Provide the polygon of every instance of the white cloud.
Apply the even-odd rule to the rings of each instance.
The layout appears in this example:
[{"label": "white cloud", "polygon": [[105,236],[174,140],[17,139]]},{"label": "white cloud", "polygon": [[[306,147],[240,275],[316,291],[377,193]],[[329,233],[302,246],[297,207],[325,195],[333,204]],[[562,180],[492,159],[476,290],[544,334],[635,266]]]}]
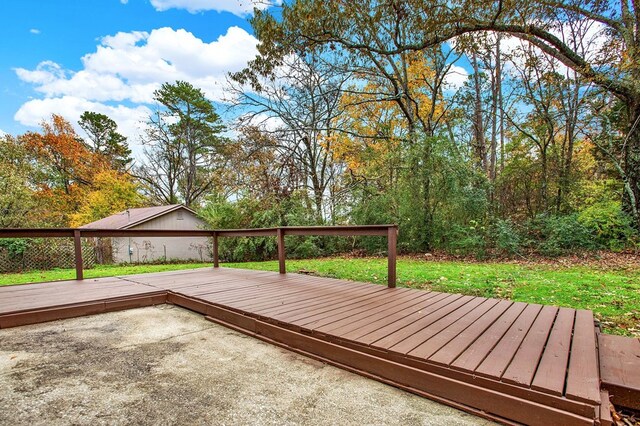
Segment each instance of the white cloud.
[{"label": "white cloud", "polygon": [[29,126],[40,126],[43,120],[48,120],[54,113],[62,116],[73,124],[79,130],[77,123],[83,111],[92,111],[102,113],[113,119],[118,125],[119,132],[128,137],[131,145],[137,144],[139,135],[146,119],[151,114],[151,109],[143,105],[132,107],[121,105],[112,106],[97,102],[93,102],[82,98],[70,96],[63,97],[31,100],[22,105],[13,117],[22,124]]},{"label": "white cloud", "polygon": [[232,27],[215,41],[208,44],[184,29],[161,28],[148,32],[118,33],[112,36],[104,37],[94,53],[87,54],[82,59],[84,69],[74,73],[50,61],[44,61],[33,70],[19,68],[15,70],[21,80],[36,85],[35,89],[47,97],[74,96],[96,101],[130,101],[136,103],[148,103],[152,101],[153,93],[164,81],[186,80],[199,87],[213,100],[221,100],[223,96],[222,89],[227,73],[240,70],[256,55],[257,40],[241,28]]},{"label": "white cloud", "polygon": [[33,70],[18,68],[14,70],[21,80],[34,86],[35,90],[43,95],[43,99],[30,100],[21,106],[14,118],[24,125],[37,126],[53,113],[60,114],[72,122],[77,122],[81,113],[88,110],[104,113],[116,121],[122,133],[129,137],[131,142],[138,139],[140,121],[144,121],[151,110],[148,105],[153,103],[153,93],[162,83],[185,80],[202,89],[207,97],[217,102],[224,99],[223,89],[228,72],[240,71],[256,54],[257,40],[241,28],[231,27],[215,41],[207,43],[183,29],[161,28],[146,32],[119,33],[102,38],[95,51],[82,57],[83,69],[77,71],[67,70],[55,62],[43,61]]},{"label": "white cloud", "polygon": [[444,79],[446,90],[457,90],[464,85],[464,84],[468,79],[469,75],[468,71],[464,68],[460,66],[453,64],[449,70]]},{"label": "white cloud", "polygon": [[1,128],[0,131],[0,137],[3,137],[7,135],[6,131],[5,133]]},{"label": "white cloud", "polygon": [[41,31],[39,29],[33,28],[28,31],[32,34],[33,34],[37,35],[41,33]]},{"label": "white cloud", "polygon": [[128,0],[120,0],[120,3],[124,5],[128,4]]},{"label": "white cloud", "polygon": [[[557,37],[571,48],[575,50],[589,62],[597,62],[606,53],[607,39],[606,26],[597,21],[583,20],[572,24],[566,23],[562,26],[549,29],[552,34]],[[518,70],[525,69],[526,56],[522,54],[532,49],[535,54],[548,59],[544,64],[548,69],[568,77],[573,77],[575,72],[559,61],[544,54],[540,49],[517,37],[508,35],[503,33],[501,37],[501,53],[507,58],[503,62],[503,68],[506,73],[517,76]],[[446,79],[455,86],[468,76],[468,72],[460,67],[455,67],[463,71],[459,75],[456,71]],[[452,49],[457,50],[458,46],[458,38],[452,38],[445,43]],[[489,42],[495,42],[496,33],[483,34]]]},{"label": "white cloud", "polygon": [[281,4],[281,0],[272,1],[270,0],[151,0],[152,6],[158,11],[165,11],[171,9],[184,9],[191,13],[196,13],[206,11],[228,12],[243,17],[253,13],[254,7],[262,10],[271,6]]},{"label": "white cloud", "polygon": [[22,81],[38,85],[46,85],[60,79],[64,79],[66,75],[65,71],[56,63],[52,61],[43,61],[37,65],[35,70],[31,71],[21,68],[14,69],[17,75]]}]

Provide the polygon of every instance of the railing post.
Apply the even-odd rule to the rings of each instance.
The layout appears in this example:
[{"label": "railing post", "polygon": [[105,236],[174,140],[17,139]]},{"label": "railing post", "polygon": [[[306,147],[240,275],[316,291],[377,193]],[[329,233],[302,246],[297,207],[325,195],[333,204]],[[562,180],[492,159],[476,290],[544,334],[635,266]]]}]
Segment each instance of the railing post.
[{"label": "railing post", "polygon": [[285,255],[285,243],[284,236],[285,232],[281,227],[277,227],[277,244],[278,250],[279,272],[281,274],[286,274]]},{"label": "railing post", "polygon": [[76,276],[76,280],[83,280],[83,260],[82,256],[81,235],[80,230],[74,230],[74,244],[75,260]]},{"label": "railing post", "polygon": [[388,241],[388,288],[396,288],[396,266],[397,244],[397,235],[398,229],[396,225],[388,227],[388,233],[387,237]]},{"label": "railing post", "polygon": [[213,233],[213,262],[214,268],[218,268],[219,266],[219,261],[218,240],[218,234],[215,230]]}]

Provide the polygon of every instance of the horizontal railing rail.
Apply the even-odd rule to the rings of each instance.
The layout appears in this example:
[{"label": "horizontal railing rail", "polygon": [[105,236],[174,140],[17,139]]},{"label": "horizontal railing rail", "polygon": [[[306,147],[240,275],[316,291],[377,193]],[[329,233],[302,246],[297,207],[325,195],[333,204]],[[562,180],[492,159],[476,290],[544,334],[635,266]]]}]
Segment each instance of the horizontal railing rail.
[{"label": "horizontal railing rail", "polygon": [[213,239],[213,263],[215,268],[219,267],[219,238],[238,237],[276,237],[278,249],[279,273],[286,274],[286,254],[284,237],[288,235],[293,236],[386,236],[388,245],[388,287],[396,287],[396,273],[397,239],[398,229],[397,225],[387,225],[352,225],[330,226],[302,226],[244,229],[187,230],[131,229],[58,228],[22,228],[0,229],[0,238],[74,238],[76,280],[83,280],[83,266],[81,238],[136,237],[209,237]]}]

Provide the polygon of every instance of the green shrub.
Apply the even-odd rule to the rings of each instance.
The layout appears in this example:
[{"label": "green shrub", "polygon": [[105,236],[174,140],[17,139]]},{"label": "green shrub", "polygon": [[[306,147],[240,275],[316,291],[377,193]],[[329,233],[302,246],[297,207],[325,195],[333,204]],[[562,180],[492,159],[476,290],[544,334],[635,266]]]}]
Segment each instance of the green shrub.
[{"label": "green shrub", "polygon": [[[212,195],[206,201],[205,206],[197,212],[208,224],[210,228],[225,229],[241,229],[268,228],[282,226],[298,226],[317,225],[317,219],[312,211],[308,207],[308,200],[303,192],[295,192],[288,197],[280,199],[270,198],[257,199],[249,197],[245,197],[231,201]],[[250,237],[246,238],[220,238],[219,254],[221,261],[230,261],[235,262],[268,260],[277,258],[277,245],[275,237]],[[344,251],[348,241],[344,238],[337,239],[333,237],[287,237],[286,244],[287,257],[309,258]]]},{"label": "green shrub", "polygon": [[[362,198],[356,201],[350,215],[354,224],[361,225],[386,224],[397,222],[393,215],[393,207],[394,201],[391,195],[383,193],[379,194],[370,194],[363,191]],[[385,251],[387,248],[386,239],[378,237],[360,237],[356,239],[356,248],[364,249],[369,254]],[[406,246],[407,233],[401,233],[399,237],[401,241],[397,244],[399,249]]]},{"label": "green shrub", "polygon": [[31,240],[27,239],[19,238],[8,238],[4,239],[0,239],[0,247],[6,249],[8,254],[12,258],[20,258],[25,252],[29,246]]},{"label": "green shrub", "polygon": [[509,219],[504,220],[499,219],[492,225],[492,233],[495,248],[500,252],[511,255],[520,253],[522,248],[523,240],[514,223]]},{"label": "green shrub", "polygon": [[598,247],[613,250],[621,250],[628,246],[633,240],[636,234],[632,226],[631,220],[622,210],[620,201],[602,201],[594,204],[584,209],[578,216],[577,220],[590,231]]},{"label": "green shrub", "polygon": [[486,242],[485,227],[481,225],[477,222],[473,220],[466,226],[461,226],[455,224],[451,226],[451,230],[447,247],[447,251],[460,255],[468,255],[472,254],[479,258],[482,258],[486,256],[486,250],[487,246]]},{"label": "green shrub", "polygon": [[589,229],[577,220],[577,213],[563,216],[545,215],[538,216],[531,224],[530,232],[534,237],[531,243],[534,249],[544,255],[549,256],[559,256],[577,250],[592,250],[597,248]]},{"label": "green shrub", "polygon": [[306,237],[303,242],[296,245],[290,253],[290,258],[303,259],[307,259],[319,257],[323,255],[323,250],[319,248],[317,244],[318,240],[316,237]]}]

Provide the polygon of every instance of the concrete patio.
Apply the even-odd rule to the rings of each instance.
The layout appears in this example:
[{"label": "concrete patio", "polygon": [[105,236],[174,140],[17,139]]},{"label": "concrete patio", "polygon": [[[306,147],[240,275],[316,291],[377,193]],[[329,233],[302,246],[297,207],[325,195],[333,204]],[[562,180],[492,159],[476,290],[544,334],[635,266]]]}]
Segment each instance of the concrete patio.
[{"label": "concrete patio", "polygon": [[491,422],[389,386],[299,355],[205,320],[202,316],[172,305],[160,305],[2,330],[2,346],[0,350],[0,407],[0,424],[15,425],[110,424],[152,424],[315,425],[319,424],[456,425],[483,425]]}]

